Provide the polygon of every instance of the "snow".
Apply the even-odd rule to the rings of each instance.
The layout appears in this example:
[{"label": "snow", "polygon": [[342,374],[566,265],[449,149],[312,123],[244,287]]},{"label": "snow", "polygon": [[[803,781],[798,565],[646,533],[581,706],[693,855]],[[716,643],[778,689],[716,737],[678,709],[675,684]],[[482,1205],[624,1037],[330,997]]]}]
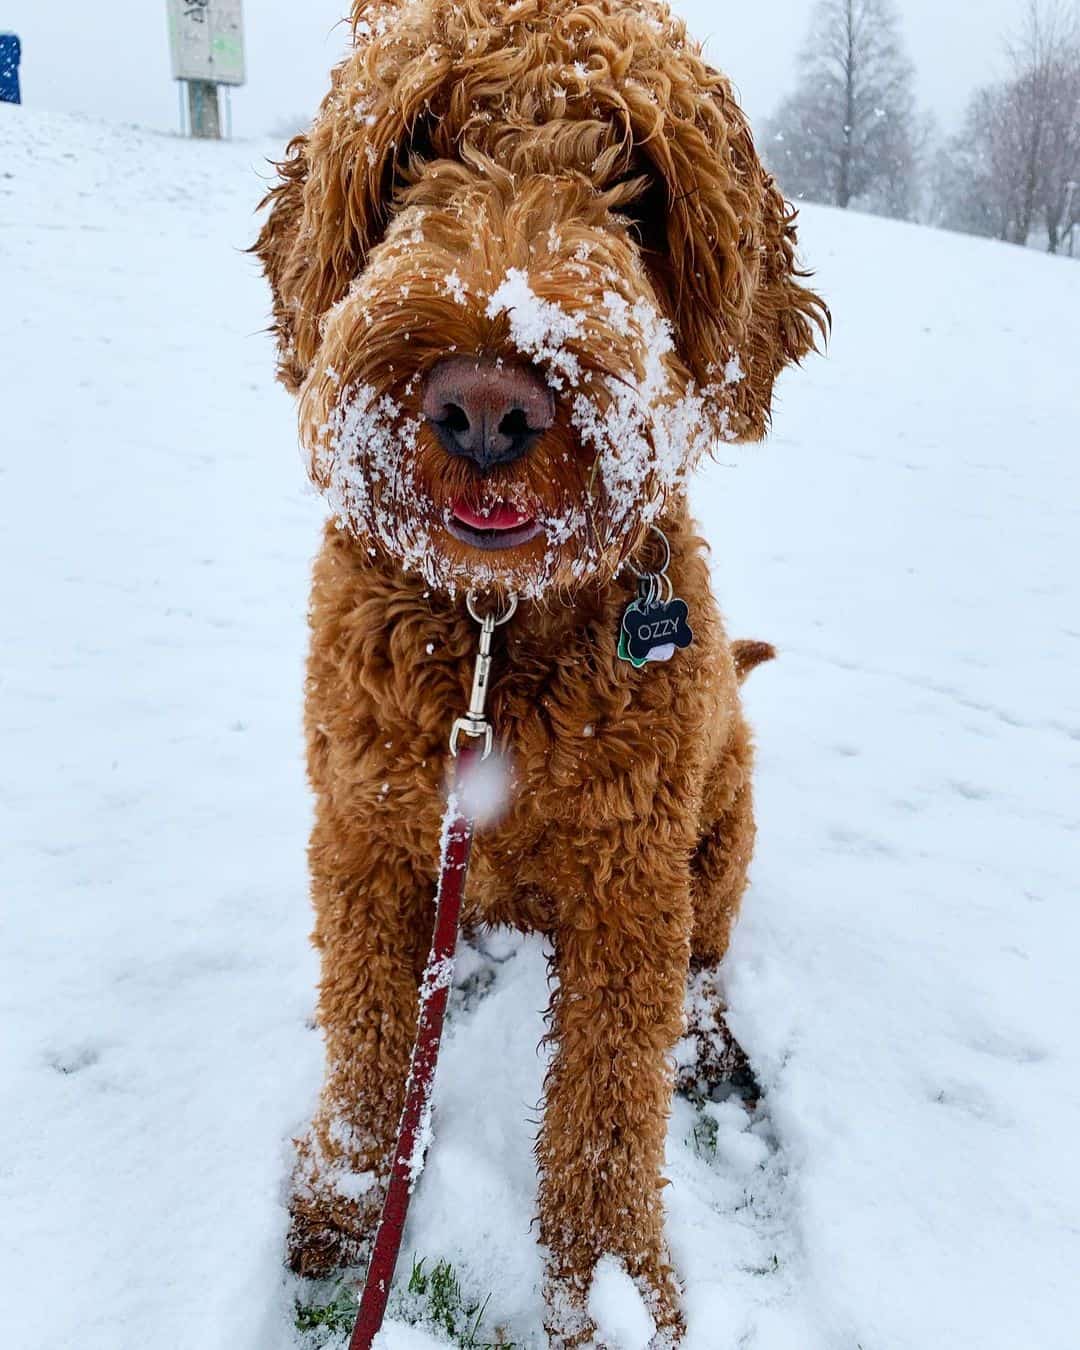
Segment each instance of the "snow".
[{"label": "snow", "polygon": [[513,267],[490,297],[486,310],[487,318],[495,319],[506,313],[509,325],[511,340],[521,353],[529,356],[547,370],[550,384],[558,391],[577,387],[581,378],[580,364],[573,352],[566,350],[566,342],[583,335],[583,324],[580,316],[570,314],[553,302],[543,300],[534,293],[526,272]]},{"label": "snow", "polygon": [[[622,370],[617,379],[598,375],[592,388],[579,359],[566,345],[586,335],[583,317],[537,295],[526,272],[512,267],[491,296],[485,311],[490,319],[506,314],[512,345],[546,371],[550,386],[569,400],[572,421],[584,445],[595,452],[606,499],[607,534],[618,540],[642,520],[653,521],[667,497],[712,444],[713,424],[706,414],[706,399],[693,392],[678,397],[672,386],[667,360],[675,347],[671,325],[648,300],[640,299],[633,305],[611,288],[603,294],[602,307],[610,330],[629,340],[643,367],[640,377],[630,368]],[[730,359],[712,393],[722,402],[725,388],[742,377],[738,359]],[[564,522],[567,535],[585,528],[585,519]],[[725,408],[717,418],[726,435],[729,413]],[[558,233],[552,229],[548,247],[558,248]],[[588,258],[588,242],[581,246]]]},{"label": "snow", "polygon": [[485,760],[474,760],[461,772],[458,788],[463,809],[479,826],[494,824],[505,815],[511,803],[513,787],[511,763],[496,751]]},{"label": "snow", "polygon": [[604,1256],[598,1263],[593,1277],[588,1300],[588,1310],[596,1325],[599,1337],[614,1350],[646,1350],[656,1331],[655,1324],[640,1293],[620,1261],[610,1256]]},{"label": "snow", "polygon": [[[760,1114],[676,1102],[669,1137],[669,1237],[686,1286],[687,1350],[1071,1349],[1080,1317],[1080,1104],[1076,776],[1079,765],[1076,326],[1080,268],[1021,250],[824,210],[804,211],[803,245],[837,317],[831,354],[784,378],[769,446],[725,449],[693,489],[732,633],[776,641],[781,659],[753,674],[745,692],[759,741],[759,838],[752,886],[725,971],[732,1020],[766,1090]],[[299,712],[308,570],[325,507],[302,486],[291,401],[273,384],[265,287],[241,249],[251,240],[262,145],[199,146],[129,128],[5,109],[0,194],[4,292],[0,563],[6,654],[0,703],[3,780],[0,1179],[4,1343],[34,1350],[288,1350],[293,1287],[280,1273],[290,1136],[304,1127],[321,1075],[303,856],[308,823]],[[494,933],[463,952],[435,1098],[434,1143],[415,1197],[402,1261],[450,1259],[469,1298],[492,1295],[483,1326],[536,1346],[541,1316],[532,1143],[547,1051],[537,1051],[548,992],[544,945]],[[395,1321],[380,1338],[384,1350],[440,1345],[432,1333]],[[633,1318],[633,1304],[607,1272],[597,1296],[612,1318]]]}]

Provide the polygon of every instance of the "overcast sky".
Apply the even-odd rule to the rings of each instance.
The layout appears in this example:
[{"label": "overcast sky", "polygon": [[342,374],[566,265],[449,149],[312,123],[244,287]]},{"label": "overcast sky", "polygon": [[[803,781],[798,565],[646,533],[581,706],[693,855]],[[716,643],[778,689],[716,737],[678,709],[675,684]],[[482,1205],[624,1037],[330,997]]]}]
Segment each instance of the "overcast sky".
[{"label": "overcast sky", "polygon": [[[177,98],[170,77],[164,0],[111,0],[103,5],[84,0],[0,0],[0,28],[16,31],[23,39],[23,90],[26,103],[170,129],[177,124]],[[328,66],[344,51],[346,29],[336,26],[348,0],[245,0],[249,83],[233,95],[236,135],[257,136],[309,118],[325,89]],[[1023,0],[897,0],[909,49],[918,70],[920,98],[948,130],[955,123],[973,86],[995,76],[1001,67],[1003,34],[1018,17]],[[765,118],[792,82],[795,56],[805,31],[812,0],[675,0],[697,36],[708,39],[709,58],[732,77],[753,120]]]}]

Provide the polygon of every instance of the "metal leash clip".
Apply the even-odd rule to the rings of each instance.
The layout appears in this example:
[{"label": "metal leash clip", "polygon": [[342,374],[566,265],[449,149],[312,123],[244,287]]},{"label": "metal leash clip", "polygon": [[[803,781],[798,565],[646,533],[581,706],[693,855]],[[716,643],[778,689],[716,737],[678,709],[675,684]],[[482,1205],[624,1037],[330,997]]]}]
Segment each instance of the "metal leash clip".
[{"label": "metal leash clip", "polygon": [[492,639],[496,627],[506,624],[515,615],[518,604],[517,596],[511,592],[507,599],[507,610],[500,615],[491,614],[481,615],[477,610],[478,596],[477,591],[469,590],[466,601],[469,614],[480,626],[479,649],[474,674],[470,701],[467,713],[453,722],[450,738],[450,753],[457,758],[459,738],[463,735],[484,741],[481,758],[486,760],[493,751],[493,727],[484,715],[492,661],[491,652]]}]

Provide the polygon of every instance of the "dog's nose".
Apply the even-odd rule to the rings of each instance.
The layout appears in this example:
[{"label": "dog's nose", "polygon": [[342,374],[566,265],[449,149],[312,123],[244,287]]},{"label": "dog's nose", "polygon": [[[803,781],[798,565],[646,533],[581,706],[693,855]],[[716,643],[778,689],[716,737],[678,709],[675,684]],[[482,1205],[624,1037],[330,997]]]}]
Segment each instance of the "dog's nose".
[{"label": "dog's nose", "polygon": [[455,356],[441,362],[428,374],[423,391],[422,409],[448,453],[470,459],[483,470],[517,461],[555,421],[554,397],[540,372],[524,366]]}]

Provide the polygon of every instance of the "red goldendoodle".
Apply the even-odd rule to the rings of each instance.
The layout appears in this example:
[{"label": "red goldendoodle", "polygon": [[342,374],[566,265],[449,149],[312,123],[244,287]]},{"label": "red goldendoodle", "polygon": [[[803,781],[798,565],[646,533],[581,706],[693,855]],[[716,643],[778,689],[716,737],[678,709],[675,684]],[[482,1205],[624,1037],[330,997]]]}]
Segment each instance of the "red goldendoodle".
[{"label": "red goldendoodle", "polygon": [[[697,1082],[731,1067],[712,971],[724,954],[745,882],[754,834],[750,738],[740,710],[738,679],[771,649],[727,641],[683,492],[687,474],[714,443],[763,436],[776,375],[811,349],[828,313],[796,271],[794,214],[762,167],[731,88],[664,5],[650,0],[362,0],[354,6],[354,40],[312,129],[291,142],[256,249],[272,285],[282,381],[298,395],[302,442],[335,514],[314,571],[306,732],[318,813],[310,849],[328,1071],[319,1111],[297,1154],[290,1259],[305,1274],[359,1260],[378,1217],[415,1028],[418,980],[430,939],[449,721],[466,705],[476,638],[462,600],[467,589],[522,598],[516,618],[499,633],[490,711],[514,784],[505,817],[478,836],[466,902],[471,923],[507,923],[549,935],[555,976],[545,1114],[538,1141],[540,1234],[548,1259],[548,1330],[552,1346],[583,1346],[594,1333],[585,1304],[598,1257],[617,1256],[645,1294],[663,1347],[682,1334],[677,1284],[664,1244],[661,1191],[664,1138],[690,981]],[[671,593],[688,602],[693,643],[627,650],[623,613],[669,614]],[[637,573],[659,570],[670,547],[665,579],[638,585]]]}]

